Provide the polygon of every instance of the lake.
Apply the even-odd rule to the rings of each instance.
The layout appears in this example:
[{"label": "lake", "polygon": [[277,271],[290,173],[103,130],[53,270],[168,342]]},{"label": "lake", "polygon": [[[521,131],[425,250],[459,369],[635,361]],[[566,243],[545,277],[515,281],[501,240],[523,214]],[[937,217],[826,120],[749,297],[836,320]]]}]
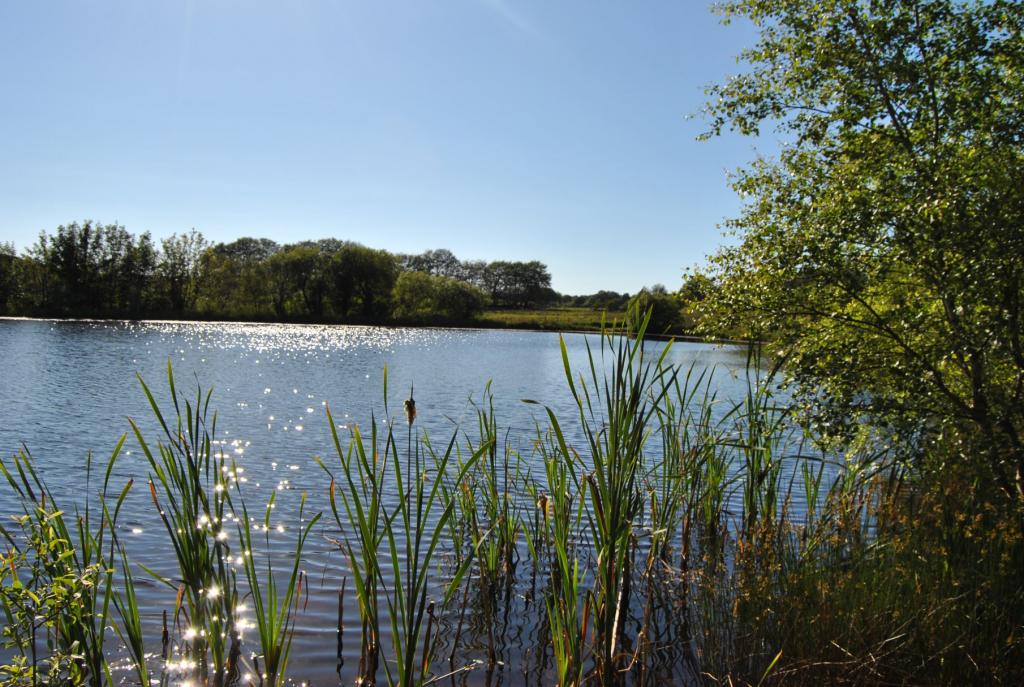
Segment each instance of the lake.
[{"label": "lake", "polygon": [[[135,374],[144,378],[165,410],[170,407],[165,368],[170,359],[180,391],[194,396],[197,384],[213,392],[211,407],[217,410],[217,444],[245,470],[244,494],[251,510],[260,512],[273,490],[278,496],[274,519],[284,532],[274,542],[281,552],[292,546],[299,494],[308,493],[307,511],[325,509],[328,480],[316,459],[337,467],[326,411],[329,404],[343,443],[351,426],[369,427],[372,418],[385,421],[384,371],[387,367],[387,409],[404,426],[402,403],[413,387],[418,413],[414,431],[428,434],[434,444],[443,444],[457,431],[476,433],[476,408],[489,382],[499,429],[530,468],[538,423],[547,423],[542,406],[523,403],[528,398],[550,407],[566,426],[570,443],[579,440],[575,406],[567,390],[558,334],[511,331],[224,323],[61,321],[0,319],[0,354],[4,363],[0,391],[0,450],[6,458],[26,445],[57,500],[68,509],[98,490],[99,473],[86,480],[86,455],[104,463],[122,433],[129,432],[128,417],[135,418],[153,443],[158,429]],[[309,576],[308,601],[298,621],[290,674],[319,684],[336,683],[335,631],[339,588],[347,570],[345,560],[323,535],[337,529],[333,519],[312,535],[302,565]],[[165,534],[144,486],[150,471],[134,437],[129,437],[113,476],[118,488],[130,477],[137,481],[119,524],[133,560],[171,577],[174,569]],[[684,368],[716,368],[714,383],[723,409],[745,392],[746,349],[686,342],[673,344],[668,359]],[[161,611],[173,607],[174,591],[152,581],[140,570],[136,575],[145,624],[158,637]],[[599,336],[568,334],[563,336],[572,367],[581,371],[587,363],[587,342],[599,353]],[[345,674],[358,661],[358,638],[354,631],[346,647]],[[345,598],[346,623],[355,627],[358,617],[354,598]],[[0,498],[3,513],[12,512],[11,494],[6,488]],[[650,352],[659,353],[666,344],[648,341]]]}]

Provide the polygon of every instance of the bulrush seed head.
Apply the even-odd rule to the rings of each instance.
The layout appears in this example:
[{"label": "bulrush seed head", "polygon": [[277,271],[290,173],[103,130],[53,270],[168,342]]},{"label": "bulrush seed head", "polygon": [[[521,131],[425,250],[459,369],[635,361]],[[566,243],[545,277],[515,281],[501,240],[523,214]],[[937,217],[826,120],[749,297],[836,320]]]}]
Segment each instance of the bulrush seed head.
[{"label": "bulrush seed head", "polygon": [[413,397],[413,390],[411,386],[410,396],[404,403],[404,408],[408,424],[411,425],[414,423],[416,416],[416,408],[415,401]]}]

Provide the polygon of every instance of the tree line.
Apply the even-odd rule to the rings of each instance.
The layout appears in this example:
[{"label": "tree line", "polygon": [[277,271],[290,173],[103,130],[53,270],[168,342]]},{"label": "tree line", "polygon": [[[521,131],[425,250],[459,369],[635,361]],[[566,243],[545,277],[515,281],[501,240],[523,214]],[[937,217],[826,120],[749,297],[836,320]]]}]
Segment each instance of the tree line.
[{"label": "tree line", "polygon": [[363,322],[412,321],[468,321],[480,315],[485,308],[525,308],[542,306],[557,301],[547,266],[538,261],[461,261],[448,250],[431,250],[418,255],[395,254],[349,241],[327,239],[282,245],[268,239],[244,237],[228,243],[212,243],[195,229],[157,241],[147,232],[135,236],[120,225],[89,221],[61,225],[54,233],[42,232],[37,242],[20,256],[11,243],[0,243],[0,314],[67,317],[214,317],[277,320]]}]

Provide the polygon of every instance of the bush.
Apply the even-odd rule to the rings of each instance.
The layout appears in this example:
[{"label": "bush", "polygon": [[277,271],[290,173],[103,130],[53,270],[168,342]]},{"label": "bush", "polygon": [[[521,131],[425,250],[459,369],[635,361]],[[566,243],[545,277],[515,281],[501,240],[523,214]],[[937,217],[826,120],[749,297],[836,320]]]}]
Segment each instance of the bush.
[{"label": "bush", "polygon": [[649,324],[648,331],[653,334],[668,334],[681,332],[684,328],[684,319],[680,303],[676,295],[657,290],[649,290],[645,288],[629,301],[629,308],[642,312],[651,311],[651,319]]}]

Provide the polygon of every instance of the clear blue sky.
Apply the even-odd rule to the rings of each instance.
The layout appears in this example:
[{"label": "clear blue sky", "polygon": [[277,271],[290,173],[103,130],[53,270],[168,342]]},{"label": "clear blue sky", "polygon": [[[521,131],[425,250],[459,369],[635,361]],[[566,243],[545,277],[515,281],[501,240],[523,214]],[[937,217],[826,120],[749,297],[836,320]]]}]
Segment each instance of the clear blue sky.
[{"label": "clear blue sky", "polygon": [[683,267],[701,262],[723,240],[717,225],[740,207],[727,182],[727,173],[755,156],[754,141],[734,136],[703,143],[694,140],[705,126],[699,116],[705,86],[739,70],[733,57],[755,37],[749,26],[721,26],[704,0],[650,2],[466,0],[367,1],[23,2],[0,2],[0,238],[23,250],[44,230],[85,218],[124,224],[133,234],[148,231],[158,238],[195,227],[214,242],[246,236],[267,237],[282,243],[330,236],[402,253],[444,247],[465,259],[538,259],[549,265],[557,291],[584,294],[603,288],[632,292],[658,281],[676,289]]}]

